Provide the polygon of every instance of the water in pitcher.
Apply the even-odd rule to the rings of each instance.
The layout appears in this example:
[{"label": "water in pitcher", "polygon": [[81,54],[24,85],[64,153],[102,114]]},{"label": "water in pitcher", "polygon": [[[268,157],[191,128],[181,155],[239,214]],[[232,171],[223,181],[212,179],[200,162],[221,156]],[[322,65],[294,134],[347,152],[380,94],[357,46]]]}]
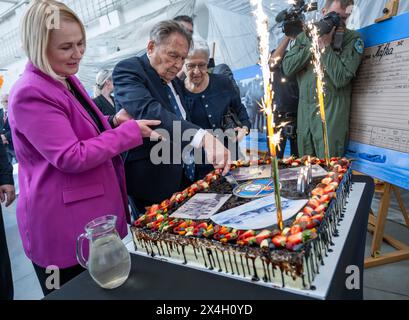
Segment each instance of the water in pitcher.
[{"label": "water in pitcher", "polygon": [[120,286],[126,281],[129,275],[131,267],[130,255],[120,239],[116,234],[110,234],[97,239],[95,239],[91,246],[90,252],[90,256],[88,265],[90,274],[95,281],[102,287],[108,289],[112,289]]}]

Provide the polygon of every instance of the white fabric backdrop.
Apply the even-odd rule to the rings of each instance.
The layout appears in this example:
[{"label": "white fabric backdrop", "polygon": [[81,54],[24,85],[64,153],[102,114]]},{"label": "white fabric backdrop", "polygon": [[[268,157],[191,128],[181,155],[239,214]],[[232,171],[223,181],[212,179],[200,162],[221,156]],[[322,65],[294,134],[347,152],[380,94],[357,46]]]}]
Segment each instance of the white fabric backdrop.
[{"label": "white fabric backdrop", "polygon": [[[83,62],[79,76],[89,90],[94,82],[94,77],[98,69],[102,67],[111,68],[121,59],[137,54],[143,53],[148,39],[149,29],[158,21],[171,18],[179,14],[195,15],[195,34],[207,40],[210,46],[214,41],[216,45],[216,63],[227,63],[233,70],[257,64],[258,56],[258,48],[254,19],[252,15],[252,8],[249,0],[185,0],[169,2],[161,0],[150,0],[158,3],[159,10],[147,12],[131,22],[105,34],[92,39],[89,44],[86,56]],[[381,16],[386,0],[356,0],[356,6],[355,15],[351,20],[354,29],[358,29],[373,23],[375,19]],[[280,11],[290,6],[286,0],[264,0],[265,11],[269,18],[271,29],[270,43],[271,49],[275,48],[282,36],[282,32],[274,19]],[[399,13],[409,12],[409,0],[401,1]],[[318,19],[321,15],[317,12],[306,15],[308,19]],[[319,8],[323,6],[324,0],[318,0]],[[115,51],[119,47],[121,51]]]},{"label": "white fabric backdrop", "polygon": [[[104,23],[95,25],[91,24],[87,26],[87,34],[89,38],[87,51],[81,65],[79,77],[91,94],[96,74],[100,68],[111,68],[119,61],[130,56],[143,53],[147,43],[149,32],[154,23],[164,19],[170,19],[180,14],[195,15],[195,35],[207,40],[210,46],[216,42],[216,63],[227,63],[233,70],[253,65],[258,62],[258,45],[252,8],[249,0],[151,0],[147,1],[139,0],[137,1],[129,1],[127,5],[119,9],[124,17],[119,27],[105,32],[108,28]],[[352,20],[355,29],[372,24],[376,18],[382,16],[382,11],[387,0],[356,0],[356,16]],[[271,28],[270,47],[275,48],[282,36],[282,32],[274,19],[280,11],[290,6],[287,0],[263,0],[266,13],[268,15]],[[5,77],[6,81],[3,89],[6,93],[23,70],[26,59],[24,58],[6,66]],[[399,13],[409,12],[409,0],[401,0]],[[319,12],[307,16],[318,18]],[[318,0],[321,8],[325,0]],[[102,17],[109,22],[107,16]]]}]

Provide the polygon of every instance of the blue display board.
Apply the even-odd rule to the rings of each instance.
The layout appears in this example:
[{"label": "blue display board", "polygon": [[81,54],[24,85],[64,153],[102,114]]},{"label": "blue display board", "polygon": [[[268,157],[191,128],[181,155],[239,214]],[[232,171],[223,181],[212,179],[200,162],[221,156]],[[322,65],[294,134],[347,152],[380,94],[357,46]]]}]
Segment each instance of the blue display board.
[{"label": "blue display board", "polygon": [[353,101],[351,111],[351,139],[347,154],[351,158],[355,159],[353,169],[405,189],[409,189],[409,66],[409,12],[383,22],[375,24],[360,30],[366,46],[365,57],[353,87]]}]

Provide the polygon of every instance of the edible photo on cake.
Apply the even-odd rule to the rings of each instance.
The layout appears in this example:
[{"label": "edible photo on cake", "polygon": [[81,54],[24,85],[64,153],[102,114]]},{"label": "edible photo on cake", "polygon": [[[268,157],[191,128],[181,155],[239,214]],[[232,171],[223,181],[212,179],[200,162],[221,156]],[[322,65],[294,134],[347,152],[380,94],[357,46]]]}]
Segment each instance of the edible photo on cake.
[{"label": "edible photo on cake", "polygon": [[229,194],[225,195],[213,193],[199,193],[194,196],[171,215],[172,218],[176,218],[198,220],[204,220],[208,219],[218,211],[229,199],[233,195]]},{"label": "edible photo on cake", "polygon": [[[260,199],[255,200],[245,204],[223,212],[211,217],[212,221],[220,225],[242,230],[263,229],[277,224],[277,219],[275,201],[275,195],[271,195]],[[308,200],[293,200],[282,198],[283,219],[286,220],[297,214],[306,204]]]}]

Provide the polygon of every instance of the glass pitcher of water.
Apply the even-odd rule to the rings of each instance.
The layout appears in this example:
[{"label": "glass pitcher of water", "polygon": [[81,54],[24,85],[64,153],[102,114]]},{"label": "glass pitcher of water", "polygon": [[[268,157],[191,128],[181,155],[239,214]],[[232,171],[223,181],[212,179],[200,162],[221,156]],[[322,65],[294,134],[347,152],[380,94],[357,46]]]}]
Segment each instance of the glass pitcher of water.
[{"label": "glass pitcher of water", "polygon": [[[108,215],[96,219],[88,223],[85,227],[86,232],[78,237],[77,242],[77,260],[83,267],[88,269],[91,276],[102,288],[109,289],[113,289],[118,287],[126,281],[129,275],[131,266],[130,254],[120,238],[116,230],[116,223],[117,217],[112,215]],[[88,261],[84,258],[83,245],[85,239],[89,239],[89,257]]]}]

